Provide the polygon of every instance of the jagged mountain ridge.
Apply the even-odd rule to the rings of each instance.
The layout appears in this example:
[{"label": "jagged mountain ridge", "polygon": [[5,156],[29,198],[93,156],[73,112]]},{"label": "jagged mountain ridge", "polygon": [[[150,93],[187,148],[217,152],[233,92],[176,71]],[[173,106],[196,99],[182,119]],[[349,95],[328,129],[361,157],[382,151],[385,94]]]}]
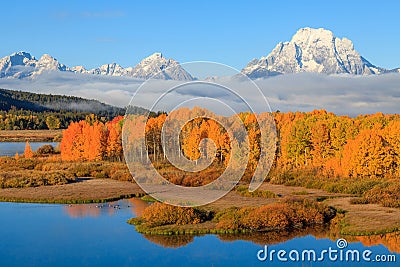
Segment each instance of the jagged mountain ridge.
[{"label": "jagged mountain ridge", "polygon": [[310,72],[330,74],[341,74],[343,73],[356,75],[375,74],[380,74],[390,72],[398,72],[398,70],[389,70],[373,65],[356,51],[352,42],[346,38],[341,39],[333,35],[331,31],[321,28],[317,29],[309,28],[303,28],[298,30],[289,42],[282,42],[278,43],[271,53],[258,59],[255,59],[249,62],[246,67],[242,69],[242,73],[252,78],[259,78],[289,73]]},{"label": "jagged mountain ridge", "polygon": [[185,70],[181,66],[178,62],[172,59],[167,59],[160,53],[156,53],[144,59],[134,67],[123,68],[123,67],[116,63],[106,64],[94,69],[88,70],[81,66],[77,66],[70,68],[59,62],[54,58],[46,53],[38,60],[30,54],[26,52],[18,52],[0,59],[0,78],[15,78],[19,79],[26,78],[33,78],[45,72],[54,71],[59,71],[86,74],[112,76],[123,76],[141,79],[146,79],[150,78],[170,80],[193,80],[194,78]]},{"label": "jagged mountain ridge", "polygon": [[[250,61],[241,72],[251,78],[263,78],[283,74],[305,72],[309,72],[329,74],[349,74],[356,75],[379,74],[391,72],[400,73],[400,68],[390,70],[373,65],[356,51],[353,44],[349,39],[336,37],[331,31],[321,28],[317,29],[311,28],[302,28],[297,31],[289,42],[281,42],[266,56]],[[176,60],[164,58],[161,53],[156,53],[144,59],[134,67],[125,68],[116,63],[105,64],[97,68],[87,70],[83,66],[67,67],[46,53],[38,60],[27,52],[18,52],[0,59],[0,78],[33,78],[46,72],[56,71],[95,75],[114,76],[122,76],[143,79],[154,78],[168,80],[195,80]]]}]

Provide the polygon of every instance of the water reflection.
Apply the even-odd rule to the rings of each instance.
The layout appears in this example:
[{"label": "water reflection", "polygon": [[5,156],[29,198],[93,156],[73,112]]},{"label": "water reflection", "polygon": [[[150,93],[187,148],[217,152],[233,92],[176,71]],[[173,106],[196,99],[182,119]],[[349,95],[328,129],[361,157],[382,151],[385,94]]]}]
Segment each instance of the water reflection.
[{"label": "water reflection", "polygon": [[132,198],[128,200],[131,203],[132,207],[132,211],[135,215],[136,216],[140,216],[142,215],[144,211],[151,203],[144,201],[138,198]]},{"label": "water reflection", "polygon": [[64,211],[65,212],[72,218],[92,217],[98,217],[100,214],[100,209],[96,208],[92,208],[93,205],[89,205],[81,204],[79,205],[73,205],[65,206],[63,207]]},{"label": "water reflection", "polygon": [[[291,231],[268,232],[258,233],[236,234],[217,234],[218,239],[224,242],[232,242],[242,240],[251,242],[258,245],[274,245],[284,243],[295,238],[310,236],[314,236],[318,240],[327,238],[334,242],[336,241],[339,236],[335,233],[331,232],[329,229],[321,227],[314,228],[302,229]],[[391,252],[400,253],[400,232],[390,233],[390,234],[367,236],[342,236],[350,243],[361,242],[362,245],[368,247],[382,245],[387,248]],[[143,234],[142,236],[151,242],[156,244],[164,248],[176,248],[183,247],[195,241],[195,237],[202,236],[204,235],[153,235]]]},{"label": "water reflection", "polygon": [[400,232],[396,232],[392,233],[384,234],[380,235],[364,236],[358,236],[350,238],[347,239],[350,241],[354,241],[354,242],[358,241],[362,243],[365,246],[371,246],[382,245],[386,247],[389,251],[393,252],[400,253]]},{"label": "water reflection", "polygon": [[[224,242],[232,242],[240,240],[248,241],[258,245],[271,245],[283,243],[298,237],[313,236],[317,239],[329,239],[333,241],[340,237],[344,237],[349,243],[361,242],[363,246],[369,246],[384,245],[390,252],[400,253],[400,232],[396,232],[382,235],[362,236],[339,236],[338,229],[323,227],[317,227],[287,231],[255,233],[239,234],[217,234],[218,239]],[[122,200],[114,202],[99,204],[85,204],[63,205],[63,211],[71,218],[98,217],[103,216],[114,216],[120,211],[127,213],[131,216],[141,216],[143,212],[151,203],[142,200],[138,198],[131,198],[133,199]],[[154,235],[142,234],[143,237],[153,243],[165,248],[176,248],[183,247],[195,241],[195,237],[202,235]]]},{"label": "water reflection", "polygon": [[165,248],[177,248],[182,247],[188,244],[193,242],[195,236],[202,236],[200,235],[155,235],[143,234],[143,238],[144,237],[151,242],[161,246]]},{"label": "water reflection", "polygon": [[219,239],[226,242],[231,242],[239,240],[251,241],[253,243],[261,245],[266,245],[264,244],[270,245],[277,244],[285,242],[294,238],[306,236],[311,235],[318,238],[320,237],[324,237],[326,238],[329,234],[329,229],[322,227],[318,227],[314,228],[297,229],[290,231],[263,232],[240,234],[226,234],[218,235]]},{"label": "water reflection", "polygon": [[[291,231],[268,232],[264,232],[237,234],[218,234],[216,235],[221,241],[226,242],[232,242],[240,240],[249,241],[256,244],[263,245],[267,244],[271,245],[285,242],[294,238],[299,237],[310,235],[317,237],[327,237],[329,230],[323,227],[318,227],[314,228],[299,229]],[[143,234],[143,237],[152,242],[166,248],[176,248],[184,246],[194,241],[194,237],[201,236],[204,235],[155,235]]]},{"label": "water reflection", "polygon": [[113,216],[119,210],[129,210],[132,216],[139,216],[143,213],[144,209],[151,204],[138,198],[133,198],[131,199],[123,200],[112,202],[107,203],[91,204],[75,204],[67,205],[63,206],[63,210],[69,217],[74,218],[95,217],[99,217],[100,215]]}]

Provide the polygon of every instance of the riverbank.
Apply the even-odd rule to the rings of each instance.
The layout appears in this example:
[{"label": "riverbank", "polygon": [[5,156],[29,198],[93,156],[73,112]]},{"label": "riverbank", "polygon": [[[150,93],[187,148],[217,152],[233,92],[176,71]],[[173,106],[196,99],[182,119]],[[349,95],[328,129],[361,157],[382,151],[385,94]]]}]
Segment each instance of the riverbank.
[{"label": "riverbank", "polygon": [[[345,235],[370,235],[387,233],[400,230],[400,209],[384,207],[377,204],[351,204],[351,200],[357,196],[345,194],[328,193],[322,190],[292,186],[276,185],[266,183],[261,186],[261,190],[269,191],[278,196],[273,198],[244,196],[239,192],[234,190],[215,202],[201,208],[213,212],[218,212],[233,207],[258,207],[279,202],[284,198],[305,199],[317,201],[333,207],[340,213],[336,220],[338,233]],[[7,202],[57,203],[73,204],[78,203],[96,203],[134,197],[141,197],[146,195],[137,184],[133,182],[96,178],[85,178],[73,183],[61,185],[20,188],[8,188],[0,189],[0,201]],[[203,224],[175,225],[161,226],[152,230],[148,229],[144,232],[156,234],[179,234],[231,233],[248,232],[245,230],[236,230],[215,229],[216,223],[210,221]]]},{"label": "riverbank", "polygon": [[0,142],[23,142],[27,141],[32,142],[60,142],[62,137],[62,130],[1,130],[0,133]]},{"label": "riverbank", "polygon": [[5,202],[21,202],[44,203],[59,203],[66,204],[89,203],[99,203],[117,200],[125,198],[140,197],[145,195],[144,193],[136,183],[106,179],[93,179],[88,178],[84,179],[81,179],[76,182],[63,185],[45,186],[21,188],[10,188],[0,189],[0,201]]},{"label": "riverbank", "polygon": [[[400,209],[384,207],[378,204],[352,204],[350,201],[358,196],[347,194],[329,193],[323,190],[292,186],[276,185],[265,183],[259,188],[272,193],[279,197],[274,198],[256,197],[245,197],[236,191],[232,191],[217,201],[201,208],[208,211],[215,212],[223,211],[233,207],[243,208],[244,207],[257,207],[274,204],[279,202],[284,198],[290,199],[316,201],[329,207],[335,207],[337,214],[329,226],[335,235],[369,236],[374,235],[395,232],[400,230]],[[197,234],[240,233],[252,232],[245,229],[217,229],[217,221],[207,221],[197,224],[183,224],[185,225],[173,224],[152,227],[144,226],[140,226],[143,222],[139,220],[132,220],[128,222],[136,225],[138,231],[146,234],[155,235]]]},{"label": "riverbank", "polygon": [[366,236],[383,234],[400,231],[400,208],[394,208],[384,207],[379,204],[351,204],[351,197],[327,199],[325,203],[345,212],[343,218],[340,223],[340,233],[344,235]]}]

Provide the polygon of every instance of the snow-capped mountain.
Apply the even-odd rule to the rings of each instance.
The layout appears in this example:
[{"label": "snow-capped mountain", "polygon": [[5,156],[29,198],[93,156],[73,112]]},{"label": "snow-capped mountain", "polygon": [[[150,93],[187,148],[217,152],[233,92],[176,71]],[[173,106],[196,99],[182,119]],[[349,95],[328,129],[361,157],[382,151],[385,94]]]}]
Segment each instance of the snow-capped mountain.
[{"label": "snow-capped mountain", "polygon": [[376,66],[375,66],[360,55],[354,48],[353,42],[346,38],[341,39],[334,36],[331,31],[321,28],[317,29],[309,28],[302,28],[292,37],[291,41],[277,44],[270,54],[259,59],[255,59],[248,63],[246,67],[242,69],[242,73],[247,75],[251,78],[255,78],[271,76],[280,74],[304,72],[311,72],[331,74],[337,74],[344,73],[357,75],[370,74],[378,74],[390,71]]},{"label": "snow-capped mountain", "polygon": [[36,62],[35,67],[35,73],[36,75],[40,74],[44,71],[65,71],[70,70],[63,64],[59,63],[56,59],[51,56],[47,54],[45,54]]},{"label": "snow-capped mountain", "polygon": [[134,67],[130,73],[132,77],[143,78],[141,79],[155,78],[169,80],[193,80],[192,76],[182,68],[178,62],[172,59],[165,59],[161,53],[154,53],[154,54],[144,59],[138,64]]},{"label": "snow-capped mountain", "polygon": [[[400,73],[400,68],[390,70],[375,66],[368,61],[355,50],[352,41],[346,38],[335,37],[331,31],[324,29],[303,28],[298,30],[289,42],[278,43],[271,53],[266,56],[251,61],[242,69],[242,73],[247,75],[251,78],[260,78],[289,73],[308,72],[331,74],[351,74],[355,75],[378,74],[393,72]],[[52,72],[56,71],[90,75],[121,76],[143,79],[154,78],[168,80],[191,80],[195,79],[174,59],[167,59],[160,53],[155,53],[144,59],[134,67],[125,68],[116,63],[107,64],[89,70],[82,66],[67,67],[48,54],[44,54],[41,58],[37,59],[27,52],[18,52],[0,59],[0,78],[34,78],[46,72]]]},{"label": "snow-capped mountain", "polygon": [[105,64],[97,68],[88,71],[85,73],[92,74],[102,75],[115,76],[128,76],[128,71],[116,63],[112,63],[110,64]]},{"label": "snow-capped mountain", "polygon": [[24,52],[18,52],[0,59],[0,78],[6,77],[21,78],[28,77],[31,73],[35,67],[37,60],[32,56],[28,53]]},{"label": "snow-capped mountain", "polygon": [[194,79],[188,72],[184,70],[178,62],[172,59],[167,59],[163,57],[161,53],[156,53],[146,58],[134,67],[123,68],[123,67],[116,63],[106,64],[94,69],[88,70],[81,66],[77,66],[70,68],[59,62],[54,58],[47,54],[45,54],[38,60],[30,54],[26,52],[18,52],[0,59],[0,78],[16,78],[20,79],[30,77],[28,78],[33,78],[45,72],[59,71],[83,74],[114,76],[123,76],[141,79],[146,79],[150,78],[170,80],[192,80]]}]

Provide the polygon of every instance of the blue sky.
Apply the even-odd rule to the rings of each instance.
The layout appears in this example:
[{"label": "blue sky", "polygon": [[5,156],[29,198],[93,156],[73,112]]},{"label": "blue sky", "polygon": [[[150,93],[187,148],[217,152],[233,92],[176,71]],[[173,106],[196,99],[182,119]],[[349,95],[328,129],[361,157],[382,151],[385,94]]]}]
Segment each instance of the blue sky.
[{"label": "blue sky", "polygon": [[400,67],[400,55],[399,50],[400,36],[399,17],[400,5],[398,1],[382,1],[373,3],[368,1],[296,1],[291,2],[281,1],[183,1],[29,1],[16,1],[2,2],[1,57],[21,50],[30,52],[38,58],[44,53],[49,53],[68,66],[83,65],[87,68],[97,67],[102,64],[116,62],[125,67],[134,65],[147,56],[158,51],[181,62],[200,60],[216,61],[241,69],[252,59],[268,54],[279,41],[287,41],[300,27],[322,27],[332,30],[336,36],[349,38],[353,41],[357,50],[373,64],[387,68]]}]

